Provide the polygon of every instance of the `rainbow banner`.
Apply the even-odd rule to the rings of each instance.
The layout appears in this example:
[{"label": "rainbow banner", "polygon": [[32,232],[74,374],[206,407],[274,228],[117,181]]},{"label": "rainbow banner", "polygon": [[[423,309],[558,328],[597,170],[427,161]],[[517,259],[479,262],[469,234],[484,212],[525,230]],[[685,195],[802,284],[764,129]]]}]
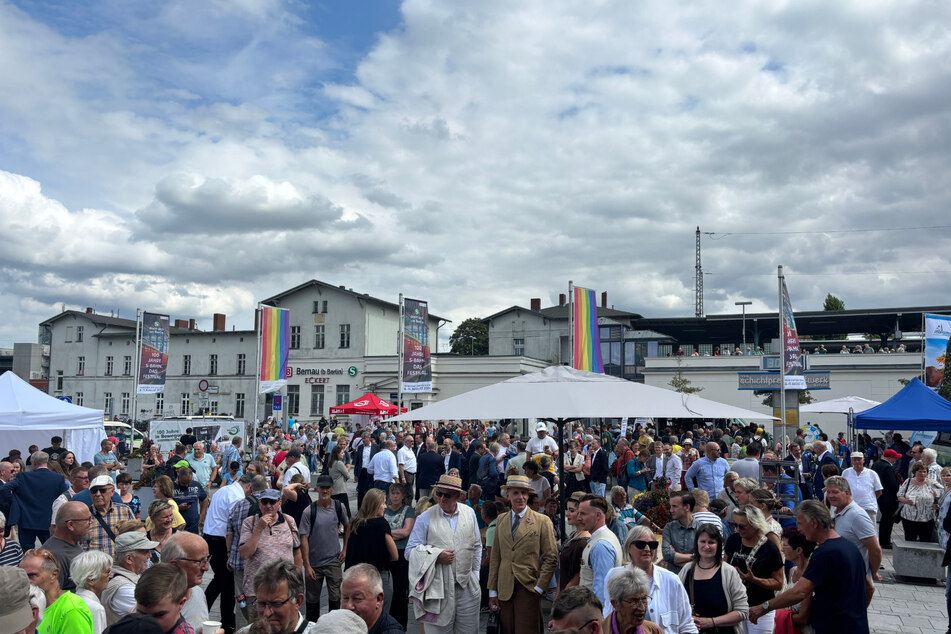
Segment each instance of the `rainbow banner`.
[{"label": "rainbow banner", "polygon": [[259,393],[266,393],[278,391],[286,384],[290,333],[289,318],[289,310],[285,309],[262,306],[261,310],[260,323],[260,352]]},{"label": "rainbow banner", "polygon": [[604,372],[597,318],[597,307],[595,291],[574,286],[573,293],[573,368],[598,373]]}]

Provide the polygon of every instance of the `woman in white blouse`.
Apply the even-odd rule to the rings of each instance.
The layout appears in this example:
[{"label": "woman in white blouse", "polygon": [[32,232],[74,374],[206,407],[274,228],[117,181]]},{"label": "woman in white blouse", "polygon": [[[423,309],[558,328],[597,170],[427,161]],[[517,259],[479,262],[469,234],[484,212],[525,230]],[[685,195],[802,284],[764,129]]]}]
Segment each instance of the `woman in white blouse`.
[{"label": "woman in white blouse", "polygon": [[77,586],[75,594],[86,603],[92,613],[93,623],[93,634],[101,634],[106,626],[106,617],[105,610],[100,601],[100,597],[105,588],[111,576],[112,559],[102,551],[90,550],[75,557],[70,564],[70,576]]}]

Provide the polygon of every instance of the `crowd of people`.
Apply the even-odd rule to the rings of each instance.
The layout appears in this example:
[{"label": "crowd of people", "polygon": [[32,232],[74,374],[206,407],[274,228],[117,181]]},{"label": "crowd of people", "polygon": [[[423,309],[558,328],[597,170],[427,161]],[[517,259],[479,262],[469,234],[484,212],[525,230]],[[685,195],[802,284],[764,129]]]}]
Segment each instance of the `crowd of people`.
[{"label": "crowd of people", "polygon": [[[91,634],[133,632],[192,634],[210,626],[225,632],[283,634],[330,631],[388,634],[404,632],[411,621],[426,634],[476,632],[485,618],[502,632],[648,632],[718,634],[728,632],[868,632],[867,611],[897,516],[908,540],[948,542],[951,469],[937,467],[933,450],[904,444],[899,434],[888,434],[876,460],[867,468],[869,445],[851,452],[842,439],[772,439],[762,428],[692,424],[682,427],[614,429],[573,424],[561,439],[543,422],[528,439],[514,436],[514,425],[461,421],[396,425],[381,421],[350,433],[332,420],[299,425],[266,424],[247,449],[239,436],[205,447],[188,430],[168,456],[145,443],[142,481],[151,483],[154,500],[143,506],[111,438],[105,440],[92,462],[79,463],[57,436],[48,448],[30,452],[27,465],[12,451],[0,468],[0,619],[5,631]],[[639,503],[650,492],[661,491],[666,513],[662,527]],[[214,603],[219,602],[220,624],[208,621]],[[564,480],[556,472],[562,459]]]}]

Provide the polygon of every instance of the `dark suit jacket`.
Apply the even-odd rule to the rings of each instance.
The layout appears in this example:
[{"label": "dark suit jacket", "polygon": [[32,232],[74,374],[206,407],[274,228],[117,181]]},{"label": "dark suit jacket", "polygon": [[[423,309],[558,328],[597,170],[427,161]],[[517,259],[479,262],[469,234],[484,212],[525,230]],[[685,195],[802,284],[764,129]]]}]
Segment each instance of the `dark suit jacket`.
[{"label": "dark suit jacket", "polygon": [[590,473],[591,481],[599,483],[606,483],[608,475],[608,459],[607,452],[602,448],[600,448],[592,459]]},{"label": "dark suit jacket", "polygon": [[448,469],[457,468],[460,472],[460,477],[462,474],[464,462],[464,458],[461,452],[454,450],[450,453]]},{"label": "dark suit jacket", "polygon": [[438,480],[439,476],[444,473],[444,458],[434,451],[425,450],[420,453],[418,460],[417,475],[415,485],[418,489],[430,489]]},{"label": "dark suit jacket", "polygon": [[[365,465],[363,463],[363,453],[364,447],[362,444],[355,450],[353,460],[354,473],[358,475],[360,474],[361,470],[368,466],[369,462]],[[371,443],[370,460],[377,453],[380,451],[381,444],[377,443]]]},{"label": "dark suit jacket", "polygon": [[878,498],[879,504],[897,503],[897,492],[900,486],[895,468],[889,462],[884,459],[879,459],[871,467],[874,472],[877,473],[881,481],[883,488],[882,495]]},{"label": "dark suit jacket", "polygon": [[48,469],[44,468],[29,472],[22,472],[15,478],[2,486],[2,490],[12,491],[14,499],[8,524],[21,526],[26,529],[48,531],[51,524],[52,504],[55,499],[67,490],[68,486],[64,477]]},{"label": "dark suit jacket", "polygon": [[823,496],[824,479],[821,472],[823,466],[828,465],[833,465],[838,467],[839,463],[832,453],[827,451],[822,456],[816,466],[815,474],[813,479],[814,483],[814,490],[817,499],[822,500]]},{"label": "dark suit jacket", "polygon": [[[806,475],[808,467],[805,459],[802,456],[800,468],[802,477],[805,483],[810,483]],[[795,465],[795,458],[791,455],[787,455],[783,460],[783,462],[790,463]],[[784,468],[786,475],[792,478],[794,469],[792,467]]]}]

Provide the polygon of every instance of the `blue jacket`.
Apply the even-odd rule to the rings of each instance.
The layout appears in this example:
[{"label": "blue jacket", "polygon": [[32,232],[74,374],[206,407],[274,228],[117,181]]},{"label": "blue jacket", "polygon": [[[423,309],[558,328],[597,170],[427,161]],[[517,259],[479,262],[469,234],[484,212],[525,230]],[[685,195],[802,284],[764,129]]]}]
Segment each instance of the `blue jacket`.
[{"label": "blue jacket", "polygon": [[418,455],[417,474],[415,484],[418,489],[430,489],[438,480],[439,476],[443,474],[444,470],[444,461],[442,456],[433,451],[425,450]]},{"label": "blue jacket", "polygon": [[814,482],[814,491],[817,499],[822,500],[823,498],[824,479],[821,472],[823,466],[828,465],[833,465],[839,468],[839,464],[837,460],[830,452],[826,451],[822,455],[817,464],[813,480]]},{"label": "blue jacket", "polygon": [[69,489],[64,477],[45,468],[27,472],[22,472],[14,479],[0,487],[0,491],[12,491],[14,498],[8,525],[17,525],[26,529],[48,531],[51,524],[52,504],[58,496]]}]

